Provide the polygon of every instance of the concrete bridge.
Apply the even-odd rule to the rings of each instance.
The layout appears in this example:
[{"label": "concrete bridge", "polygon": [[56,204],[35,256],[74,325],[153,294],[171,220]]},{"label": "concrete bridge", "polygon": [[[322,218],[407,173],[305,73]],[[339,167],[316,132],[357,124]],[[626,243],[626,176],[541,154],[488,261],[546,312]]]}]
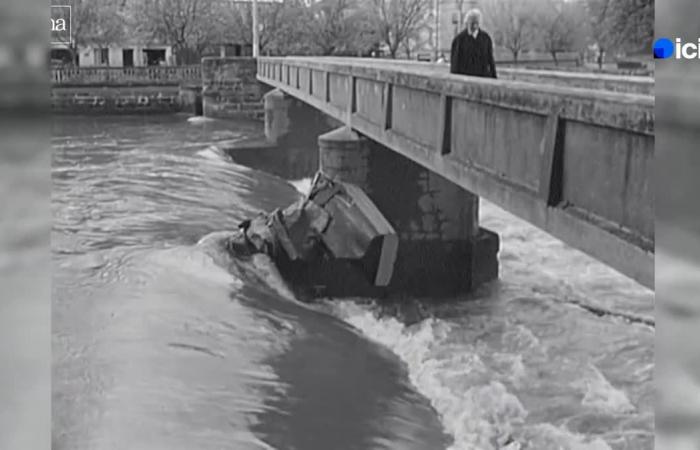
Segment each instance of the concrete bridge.
[{"label": "concrete bridge", "polygon": [[[257,80],[276,89],[266,99],[266,133],[276,139],[282,132],[311,133],[299,114],[290,110],[291,98],[340,121],[345,126],[319,138],[321,168],[326,173],[361,185],[397,229],[401,239],[397,283],[420,285],[430,276],[444,276],[445,283],[468,278],[468,289],[497,275],[498,238],[478,226],[478,196],[486,199],[650,288],[654,287],[654,218],[652,172],[654,157],[654,98],[635,89],[613,92],[604,86],[572,87],[554,81],[535,83],[514,78],[497,80],[455,76],[438,67],[352,59],[287,57],[258,59]],[[429,260],[433,266],[438,257],[445,261],[437,267],[424,267]]]}]

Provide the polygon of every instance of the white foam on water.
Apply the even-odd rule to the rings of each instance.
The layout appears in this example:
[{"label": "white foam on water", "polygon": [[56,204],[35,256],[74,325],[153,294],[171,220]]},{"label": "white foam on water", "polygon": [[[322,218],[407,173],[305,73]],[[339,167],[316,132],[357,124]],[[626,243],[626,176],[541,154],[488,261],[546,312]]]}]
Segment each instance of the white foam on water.
[{"label": "white foam on water", "polygon": [[192,116],[194,117],[189,117],[187,120],[188,123],[193,124],[198,124],[207,123],[215,121],[215,119],[207,117],[201,116]]},{"label": "white foam on water", "polygon": [[242,281],[236,278],[223,267],[217,264],[216,261],[220,256],[213,253],[221,250],[212,247],[213,241],[202,238],[194,248],[190,247],[175,247],[154,252],[148,253],[148,258],[162,270],[172,270],[173,273],[186,273],[188,277],[195,278],[202,281],[214,283],[222,285],[230,285],[239,288],[242,286]]},{"label": "white foam on water", "polygon": [[540,424],[526,428],[526,432],[529,448],[546,450],[550,449],[563,450],[613,450],[605,441],[600,438],[589,440],[583,436],[569,431],[551,424]]},{"label": "white foam on water", "polygon": [[[254,254],[251,260],[254,271],[267,285],[280,295],[289,300],[295,300],[295,296],[289,288],[280,273],[277,267],[270,257],[264,254]],[[225,248],[224,244],[224,240],[230,237],[232,233],[228,231],[220,231],[211,233],[201,238],[197,243],[197,247],[204,251],[205,256],[214,261],[225,262],[232,257]],[[215,270],[211,273],[225,273],[229,278],[233,278],[229,272],[221,268],[217,271]],[[219,264],[220,267],[225,264]]]},{"label": "white foam on water", "polygon": [[264,281],[275,291],[284,298],[288,300],[296,300],[295,296],[284,280],[275,264],[269,256],[262,254],[255,254],[252,259],[254,267],[257,269],[257,273],[261,275]]},{"label": "white foam on water", "polygon": [[584,389],[584,396],[582,400],[582,405],[604,413],[621,414],[634,412],[636,408],[622,390],[615,388],[599,369],[589,364],[586,376],[576,384]]},{"label": "white foam on water", "polygon": [[[446,432],[455,439],[449,450],[522,450],[526,449],[551,450],[612,450],[602,437],[590,437],[570,431],[563,425],[559,426],[551,423],[527,423],[528,413],[519,398],[507,387],[520,385],[526,380],[527,370],[521,352],[543,351],[538,340],[530,330],[524,327],[515,327],[506,338],[512,348],[506,353],[482,353],[490,351],[475,342],[473,346],[456,348],[450,341],[452,326],[444,321],[431,318],[407,327],[392,317],[378,317],[368,305],[356,302],[334,300],[329,306],[333,313],[353,326],[370,339],[390,349],[407,365],[410,380],[417,390],[428,399],[439,415]],[[608,414],[625,414],[635,411],[634,406],[623,391],[614,387],[595,366],[590,365],[577,384],[583,395],[583,406]],[[481,358],[481,354],[488,355],[488,364]]]},{"label": "white foam on water", "polygon": [[[527,412],[517,397],[500,381],[486,376],[488,371],[478,354],[466,352],[446,352],[435,349],[447,347],[446,341],[451,327],[445,322],[431,318],[408,328],[393,318],[378,318],[365,306],[349,301],[336,301],[330,306],[335,314],[358,329],[369,338],[387,347],[403,360],[407,366],[410,380],[419,392],[428,398],[439,415],[447,432],[453,436],[454,442],[449,450],[516,450],[521,447],[511,439],[516,428],[523,426]],[[481,382],[473,382],[476,377]]]},{"label": "white foam on water", "polygon": [[510,373],[510,380],[513,385],[517,387],[523,386],[527,375],[527,370],[524,363],[522,355],[518,354],[518,355],[506,353],[494,353],[492,356],[494,362],[498,364],[500,372],[506,373]]},{"label": "white foam on water", "polygon": [[228,159],[224,152],[217,146],[213,145],[205,149],[198,151],[196,154],[201,157],[208,160],[215,161],[219,161],[223,162],[228,161]]}]

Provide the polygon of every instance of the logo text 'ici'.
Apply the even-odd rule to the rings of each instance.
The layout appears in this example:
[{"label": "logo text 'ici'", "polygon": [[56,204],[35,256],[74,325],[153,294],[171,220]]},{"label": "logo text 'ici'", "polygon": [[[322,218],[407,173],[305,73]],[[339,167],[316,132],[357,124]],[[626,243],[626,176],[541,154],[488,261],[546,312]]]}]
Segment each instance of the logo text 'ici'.
[{"label": "logo text 'ici'", "polygon": [[700,39],[698,43],[688,42],[684,42],[679,38],[677,38],[673,41],[667,38],[660,38],[655,41],[653,48],[653,54],[655,59],[665,59],[670,58],[675,55],[675,59],[700,59]]}]

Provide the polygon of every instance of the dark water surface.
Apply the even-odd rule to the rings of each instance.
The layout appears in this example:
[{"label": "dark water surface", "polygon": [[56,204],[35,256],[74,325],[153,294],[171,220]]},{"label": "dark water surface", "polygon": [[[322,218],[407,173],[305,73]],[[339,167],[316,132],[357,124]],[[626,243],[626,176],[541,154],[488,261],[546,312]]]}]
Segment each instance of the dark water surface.
[{"label": "dark water surface", "polygon": [[296,303],[268,260],[236,261],[223,252],[218,240],[244,218],[288,204],[300,195],[286,180],[235,164],[218,149],[230,142],[261,135],[260,124],[221,122],[191,123],[182,116],[147,118],[56,118],[53,136],[53,384],[54,443],[57,449],[462,449],[468,450],[653,449],[652,375],[653,371],[654,294],[483,201],[481,222],[502,237],[501,280],[472,296],[439,305],[420,302],[421,316],[411,326],[381,313],[372,299],[333,301],[316,308]]}]

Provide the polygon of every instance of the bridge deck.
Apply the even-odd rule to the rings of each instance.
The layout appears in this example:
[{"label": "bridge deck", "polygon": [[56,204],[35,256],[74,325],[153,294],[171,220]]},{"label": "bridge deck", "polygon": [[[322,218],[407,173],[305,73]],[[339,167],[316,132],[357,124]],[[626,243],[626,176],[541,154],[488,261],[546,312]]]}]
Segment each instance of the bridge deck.
[{"label": "bridge deck", "polygon": [[652,173],[654,154],[654,97],[647,95],[620,93],[509,80],[497,80],[455,76],[433,68],[402,64],[373,63],[352,59],[294,58],[259,58],[258,79],[287,93],[344,122],[357,131],[432,170],[470,191],[493,202],[567,243],[593,256],[646,286],[654,287],[654,223]]}]

